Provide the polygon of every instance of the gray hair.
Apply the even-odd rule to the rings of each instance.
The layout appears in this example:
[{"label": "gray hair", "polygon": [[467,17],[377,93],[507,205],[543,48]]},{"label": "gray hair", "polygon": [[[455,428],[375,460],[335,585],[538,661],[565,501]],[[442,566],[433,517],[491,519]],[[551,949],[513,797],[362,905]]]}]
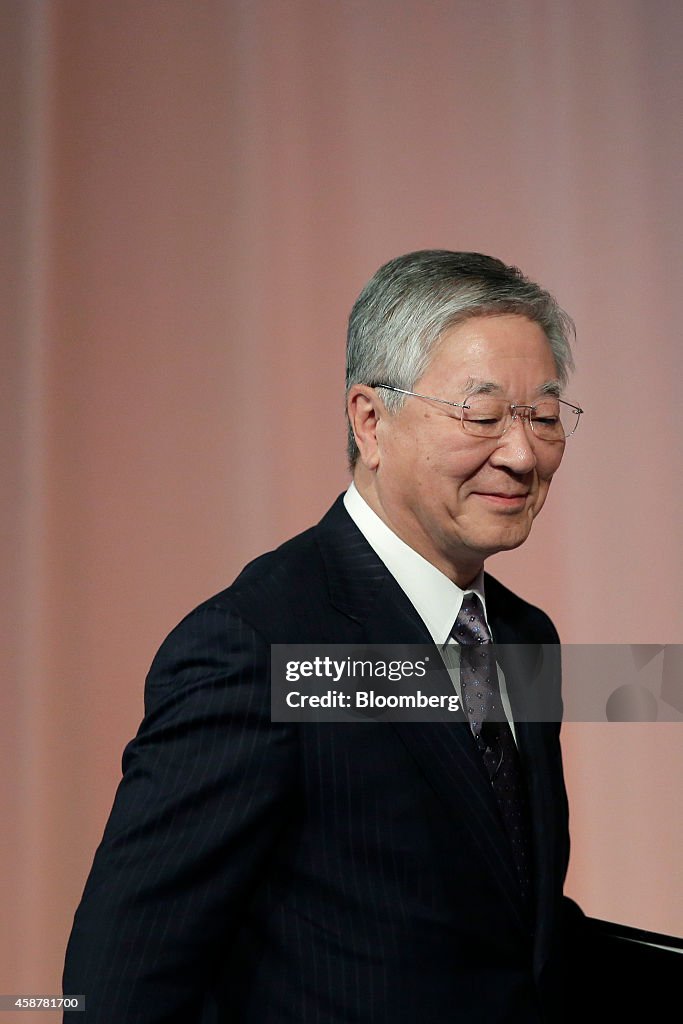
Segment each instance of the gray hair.
[{"label": "gray hair", "polygon": [[[565,386],[574,364],[569,339],[575,335],[574,323],[550,293],[524,276],[519,269],[483,254],[442,250],[423,250],[397,257],[381,267],[362,290],[350,314],[347,341],[346,395],[353,385],[383,383],[410,390],[426,371],[433,353],[444,332],[473,317],[512,314],[522,315],[541,326],[551,347],[561,385]],[[384,391],[381,396],[387,409],[396,412],[405,401],[405,395]],[[348,453],[351,468],[355,465],[359,454],[352,428],[349,422]]]}]

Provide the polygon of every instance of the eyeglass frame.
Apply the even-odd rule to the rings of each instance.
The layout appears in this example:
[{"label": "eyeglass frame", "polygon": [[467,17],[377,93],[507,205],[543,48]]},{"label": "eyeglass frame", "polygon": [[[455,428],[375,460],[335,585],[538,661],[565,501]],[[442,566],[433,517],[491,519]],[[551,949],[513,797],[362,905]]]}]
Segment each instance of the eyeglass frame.
[{"label": "eyeglass frame", "polygon": [[[561,404],[566,405],[576,413],[577,417],[576,423],[572,430],[561,438],[553,439],[542,438],[536,433],[531,416],[531,411],[537,406],[524,403],[508,403],[512,414],[510,421],[503,431],[496,435],[478,435],[473,432],[469,432],[465,426],[462,427],[463,431],[473,437],[478,437],[483,440],[496,440],[503,436],[518,417],[517,410],[522,409],[528,410],[526,417],[535,438],[546,443],[555,443],[565,440],[576,432],[584,410],[574,403],[561,399],[555,395],[543,397],[552,397]],[[394,386],[379,383],[367,385],[375,390],[380,388],[461,409],[468,409],[472,407],[465,402],[458,402],[437,398]],[[461,424],[468,422],[463,418],[459,417]]]}]

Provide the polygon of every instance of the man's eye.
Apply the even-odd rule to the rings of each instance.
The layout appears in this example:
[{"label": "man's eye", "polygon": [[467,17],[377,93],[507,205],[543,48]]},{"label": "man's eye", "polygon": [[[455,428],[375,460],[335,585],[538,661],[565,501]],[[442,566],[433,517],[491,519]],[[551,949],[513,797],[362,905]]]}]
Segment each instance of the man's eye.
[{"label": "man's eye", "polygon": [[551,426],[556,426],[559,421],[559,416],[533,416],[533,421],[536,423]]}]

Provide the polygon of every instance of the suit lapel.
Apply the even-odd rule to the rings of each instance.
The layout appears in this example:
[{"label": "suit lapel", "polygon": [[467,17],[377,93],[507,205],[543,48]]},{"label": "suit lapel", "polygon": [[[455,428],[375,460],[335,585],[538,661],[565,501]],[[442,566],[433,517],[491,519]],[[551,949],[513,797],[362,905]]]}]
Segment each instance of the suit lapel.
[{"label": "suit lapel", "polygon": [[[491,785],[464,714],[459,712],[455,721],[419,723],[395,722],[391,723],[432,788],[445,805],[448,812],[468,828],[473,842],[500,888],[501,901],[521,927],[528,927],[528,923],[511,854]],[[452,692],[452,684],[426,628],[409,600],[350,518],[340,498],[318,527],[319,541],[326,567],[331,598],[335,607],[357,623],[359,641],[369,644],[429,644],[433,650],[433,664],[439,666],[432,676],[432,685],[441,692]]]}]

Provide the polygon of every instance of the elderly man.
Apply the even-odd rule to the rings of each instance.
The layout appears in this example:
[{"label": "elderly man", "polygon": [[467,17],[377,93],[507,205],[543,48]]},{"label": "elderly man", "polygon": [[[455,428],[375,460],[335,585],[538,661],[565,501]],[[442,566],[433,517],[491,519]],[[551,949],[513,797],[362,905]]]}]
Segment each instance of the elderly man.
[{"label": "elderly man", "polygon": [[[557,644],[557,634],[548,617],[483,572],[487,556],[522,545],[541,509],[582,410],[561,397],[571,365],[571,321],[547,292],[498,260],[477,254],[426,250],[398,258],[382,267],[363,290],[351,314],[348,338],[347,406],[353,483],[318,525],[249,565],[229,588],[196,609],[170,634],[156,657],[146,684],[146,718],[124,754],[123,780],[76,917],[67,955],[64,991],[86,994],[86,1019],[100,1022],[238,1022],[242,1024],[443,1024],[553,1021],[562,1003],[563,885],[568,856],[567,810],[557,725],[516,719],[513,686],[485,658],[489,643]],[[272,720],[270,697],[270,645],[287,644],[421,644],[478,647],[485,660],[456,681],[462,711],[438,722],[361,720],[304,724]],[[495,723],[488,716],[494,706],[505,709]],[[559,692],[559,671],[549,682]]]}]

